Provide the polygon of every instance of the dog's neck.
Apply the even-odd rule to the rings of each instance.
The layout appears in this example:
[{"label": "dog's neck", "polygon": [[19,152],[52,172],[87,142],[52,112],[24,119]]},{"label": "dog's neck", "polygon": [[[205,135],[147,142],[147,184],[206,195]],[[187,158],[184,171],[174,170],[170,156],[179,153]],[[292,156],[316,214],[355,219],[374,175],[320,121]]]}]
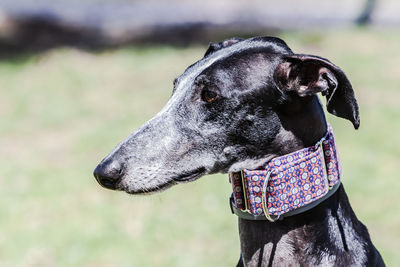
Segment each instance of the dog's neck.
[{"label": "dog's neck", "polygon": [[[337,192],[331,197],[316,207],[304,213],[286,218],[284,220],[275,222],[263,221],[252,221],[239,218],[239,228],[242,258],[246,266],[309,266],[311,265],[334,266],[338,264],[344,266],[355,263],[347,261],[349,251],[354,251],[352,246],[360,245],[346,242],[352,238],[346,238],[346,235],[359,235],[359,233],[354,233],[354,229],[360,229],[360,222],[349,219],[355,216],[351,208],[342,185]],[[361,259],[363,255],[359,255]]]},{"label": "dog's neck", "polygon": [[278,153],[282,154],[287,154],[305,147],[312,146],[324,136],[327,130],[327,124],[324,112],[321,104],[317,96],[312,96],[308,99],[295,98],[288,106],[283,106],[278,114],[282,125],[282,131],[288,133],[289,133],[287,139],[283,141],[278,138],[277,142],[284,142],[286,145]]},{"label": "dog's neck", "polygon": [[[295,262],[301,262],[301,258],[307,254],[307,250],[313,249],[318,242],[314,239],[318,237],[325,240],[332,240],[334,247],[336,242],[341,245],[341,249],[345,248],[340,237],[334,237],[330,236],[332,233],[326,230],[321,231],[321,229],[328,228],[328,224],[332,222],[332,218],[333,214],[338,214],[338,195],[341,194],[347,199],[341,187],[333,196],[316,207],[304,213],[294,216],[286,218],[284,220],[272,223],[268,221],[255,221],[239,219],[239,228],[241,244],[241,249],[244,262],[249,266],[271,266],[272,263],[280,263],[285,266]],[[326,121],[322,107],[317,97],[313,97],[296,110],[287,110],[283,109],[279,115],[282,123],[282,136],[276,139],[281,144],[275,144],[281,149],[276,153],[281,155],[290,153],[292,152],[314,144],[324,136],[327,130]],[[351,211],[351,208],[346,200],[342,205],[347,205]],[[340,215],[344,212],[339,211]]]}]

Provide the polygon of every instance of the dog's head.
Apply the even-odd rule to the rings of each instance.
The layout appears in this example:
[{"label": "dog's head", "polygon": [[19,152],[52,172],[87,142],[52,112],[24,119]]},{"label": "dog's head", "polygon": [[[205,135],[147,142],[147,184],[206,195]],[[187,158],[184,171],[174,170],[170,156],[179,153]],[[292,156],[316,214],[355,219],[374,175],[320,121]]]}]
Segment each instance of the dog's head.
[{"label": "dog's head", "polygon": [[327,110],[333,114],[350,120],[357,129],[359,125],[358,106],[350,83],[342,71],[326,59],[314,56],[293,54],[289,47],[280,39],[268,37],[246,39],[233,39],[217,44],[211,44],[203,58],[187,68],[183,74],[174,80],[173,94],[166,105],[158,114],[116,147],[95,169],[94,174],[98,182],[105,187],[137,194],[158,191],[178,183],[192,181],[206,174],[256,168],[273,157],[289,151],[297,146],[306,145],[307,140],[317,140],[325,130],[325,119],[316,94],[320,92],[327,97]]}]

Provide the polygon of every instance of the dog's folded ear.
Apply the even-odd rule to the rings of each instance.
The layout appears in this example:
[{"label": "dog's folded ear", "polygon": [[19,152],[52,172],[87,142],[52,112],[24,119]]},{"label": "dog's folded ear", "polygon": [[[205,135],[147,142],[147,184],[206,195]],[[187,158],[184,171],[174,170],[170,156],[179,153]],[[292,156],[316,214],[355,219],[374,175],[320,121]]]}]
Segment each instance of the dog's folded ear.
[{"label": "dog's folded ear", "polygon": [[245,39],[241,38],[233,37],[235,38],[228,39],[218,43],[210,43],[208,48],[206,52],[205,53],[204,57],[208,56],[210,54],[215,52],[216,51],[221,49],[232,45]]},{"label": "dog's folded ear", "polygon": [[296,91],[299,96],[304,96],[313,95],[320,92],[327,97],[327,111],[335,115],[350,120],[353,124],[356,130],[359,126],[360,122],[358,105],[350,82],[342,70],[326,59],[317,56],[292,54],[284,57],[284,61],[278,65],[274,74],[274,78],[277,84],[282,90],[287,92],[292,91]]}]

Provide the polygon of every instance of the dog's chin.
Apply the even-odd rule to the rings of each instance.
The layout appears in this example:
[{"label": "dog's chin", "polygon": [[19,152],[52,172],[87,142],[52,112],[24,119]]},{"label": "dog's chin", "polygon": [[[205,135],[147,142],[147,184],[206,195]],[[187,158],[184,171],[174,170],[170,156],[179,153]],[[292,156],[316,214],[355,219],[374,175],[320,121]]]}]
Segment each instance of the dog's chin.
[{"label": "dog's chin", "polygon": [[196,180],[202,176],[206,174],[206,169],[203,167],[187,172],[165,179],[166,183],[161,184],[154,187],[148,187],[132,188],[129,186],[119,186],[116,190],[124,191],[129,194],[136,195],[150,195],[152,194],[161,192],[166,190],[174,185],[181,183],[187,183]]},{"label": "dog's chin", "polygon": [[170,181],[164,184],[162,184],[156,187],[146,187],[136,188],[132,188],[128,186],[124,187],[121,187],[121,189],[117,189],[117,190],[124,191],[129,194],[134,195],[150,195],[164,191],[176,184],[177,184],[177,182],[173,180]]}]

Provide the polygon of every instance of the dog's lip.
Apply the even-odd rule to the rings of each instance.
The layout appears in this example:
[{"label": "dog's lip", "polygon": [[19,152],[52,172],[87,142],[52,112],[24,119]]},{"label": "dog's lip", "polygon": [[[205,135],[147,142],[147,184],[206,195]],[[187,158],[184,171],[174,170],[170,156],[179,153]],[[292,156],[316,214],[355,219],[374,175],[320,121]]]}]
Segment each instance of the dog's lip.
[{"label": "dog's lip", "polygon": [[137,190],[130,191],[124,188],[121,188],[120,190],[132,195],[151,195],[158,192],[161,192],[178,183],[174,180],[170,180],[170,181],[160,186],[152,188],[147,189]]},{"label": "dog's lip", "polygon": [[125,191],[126,193],[136,195],[149,195],[154,193],[163,191],[178,183],[184,183],[196,180],[198,178],[206,173],[206,168],[202,167],[189,171],[188,171],[176,176],[170,178],[170,180],[166,183],[160,186],[143,190],[139,190],[129,191],[122,187],[118,188],[117,190]]},{"label": "dog's lip", "polygon": [[194,180],[198,178],[204,174],[206,170],[204,167],[200,167],[191,171],[185,172],[172,178],[173,181],[180,182],[189,182]]}]

